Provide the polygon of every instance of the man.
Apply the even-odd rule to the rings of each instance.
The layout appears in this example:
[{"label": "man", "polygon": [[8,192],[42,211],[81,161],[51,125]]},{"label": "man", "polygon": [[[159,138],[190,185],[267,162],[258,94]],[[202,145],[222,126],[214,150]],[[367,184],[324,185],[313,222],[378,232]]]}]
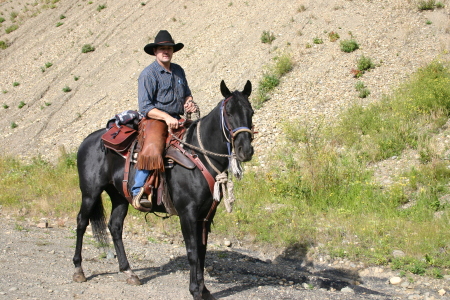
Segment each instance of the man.
[{"label": "man", "polygon": [[[164,170],[161,154],[164,148],[161,149],[161,143],[153,140],[164,140],[161,136],[167,136],[167,130],[178,129],[180,116],[185,112],[189,113],[196,112],[196,108],[186,79],[184,70],[177,64],[171,62],[173,54],[185,46],[181,43],[175,43],[169,32],[161,29],[155,38],[154,43],[147,44],[143,50],[148,54],[156,57],[155,61],[144,69],[141,73],[138,80],[138,98],[139,110],[145,117],[140,125],[140,141],[142,148],[138,161],[134,186],[132,187],[133,203],[140,203],[141,206],[147,207],[151,207],[151,200],[141,199],[144,193],[144,184],[151,170],[156,169]],[[152,125],[145,125],[146,121],[152,122]],[[149,120],[159,120],[159,122],[151,121]]]}]

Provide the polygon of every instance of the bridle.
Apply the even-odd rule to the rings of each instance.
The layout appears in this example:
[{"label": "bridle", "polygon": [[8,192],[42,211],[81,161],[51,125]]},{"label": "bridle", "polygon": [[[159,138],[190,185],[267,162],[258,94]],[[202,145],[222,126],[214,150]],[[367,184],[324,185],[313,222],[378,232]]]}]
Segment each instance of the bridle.
[{"label": "bridle", "polygon": [[[254,138],[254,127],[250,128],[243,126],[232,129],[231,125],[227,116],[228,116],[226,109],[226,105],[228,102],[233,96],[230,96],[222,101],[221,108],[221,127],[228,144],[228,152],[230,156],[232,154],[231,153],[234,149],[234,139],[235,141],[237,135],[242,132],[246,132],[250,133],[252,141]],[[228,132],[228,135],[225,133]],[[230,149],[230,145],[231,143],[231,147]]]}]

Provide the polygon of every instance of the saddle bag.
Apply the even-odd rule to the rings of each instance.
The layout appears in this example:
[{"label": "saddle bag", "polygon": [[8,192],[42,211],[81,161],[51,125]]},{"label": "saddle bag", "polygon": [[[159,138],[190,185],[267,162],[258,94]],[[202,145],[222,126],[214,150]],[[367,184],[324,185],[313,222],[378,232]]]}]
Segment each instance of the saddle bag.
[{"label": "saddle bag", "polygon": [[114,123],[108,131],[102,135],[102,139],[104,143],[105,147],[109,148],[116,151],[121,152],[127,150],[131,144],[135,139],[139,133],[133,129],[123,125],[120,128]]}]

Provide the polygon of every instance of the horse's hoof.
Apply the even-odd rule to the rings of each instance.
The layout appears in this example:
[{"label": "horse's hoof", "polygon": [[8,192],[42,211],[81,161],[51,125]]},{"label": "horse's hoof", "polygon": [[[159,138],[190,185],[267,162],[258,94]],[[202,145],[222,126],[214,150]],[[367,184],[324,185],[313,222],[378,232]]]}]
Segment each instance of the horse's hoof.
[{"label": "horse's hoof", "polygon": [[83,272],[77,272],[73,274],[73,281],[76,282],[80,283],[82,282],[86,282],[87,280]]},{"label": "horse's hoof", "polygon": [[133,275],[127,278],[127,284],[132,285],[141,285],[141,283],[139,279],[136,275]]}]

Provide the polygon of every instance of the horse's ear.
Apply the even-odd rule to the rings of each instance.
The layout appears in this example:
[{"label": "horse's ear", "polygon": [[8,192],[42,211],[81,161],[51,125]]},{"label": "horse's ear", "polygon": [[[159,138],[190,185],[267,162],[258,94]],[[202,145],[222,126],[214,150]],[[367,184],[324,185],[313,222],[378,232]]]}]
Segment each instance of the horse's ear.
[{"label": "horse's ear", "polygon": [[252,91],[252,85],[250,81],[248,80],[245,86],[243,91],[241,92],[248,97],[249,97]]},{"label": "horse's ear", "polygon": [[222,80],[220,86],[221,92],[224,97],[224,98],[228,98],[231,94],[231,93],[225,83],[224,80]]}]

